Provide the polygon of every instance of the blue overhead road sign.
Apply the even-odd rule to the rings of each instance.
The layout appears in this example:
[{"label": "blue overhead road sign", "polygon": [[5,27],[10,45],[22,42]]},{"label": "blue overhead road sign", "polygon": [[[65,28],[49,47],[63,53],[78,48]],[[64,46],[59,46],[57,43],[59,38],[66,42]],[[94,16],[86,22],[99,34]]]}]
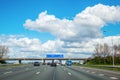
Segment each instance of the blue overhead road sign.
[{"label": "blue overhead road sign", "polygon": [[46,58],[64,58],[64,55],[62,54],[46,54]]}]

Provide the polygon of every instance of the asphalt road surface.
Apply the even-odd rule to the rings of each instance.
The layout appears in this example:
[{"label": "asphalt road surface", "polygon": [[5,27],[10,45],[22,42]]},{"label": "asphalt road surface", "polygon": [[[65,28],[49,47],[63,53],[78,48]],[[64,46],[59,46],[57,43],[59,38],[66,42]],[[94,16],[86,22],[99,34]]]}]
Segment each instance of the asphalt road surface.
[{"label": "asphalt road surface", "polygon": [[102,71],[100,70],[89,69],[81,67],[69,66],[71,67],[64,66],[60,66],[60,65],[56,67],[52,67],[48,65],[44,65],[38,66],[37,67],[32,65],[27,65],[29,66],[22,66],[12,67],[0,68],[0,80],[120,80],[119,73],[113,72]]}]

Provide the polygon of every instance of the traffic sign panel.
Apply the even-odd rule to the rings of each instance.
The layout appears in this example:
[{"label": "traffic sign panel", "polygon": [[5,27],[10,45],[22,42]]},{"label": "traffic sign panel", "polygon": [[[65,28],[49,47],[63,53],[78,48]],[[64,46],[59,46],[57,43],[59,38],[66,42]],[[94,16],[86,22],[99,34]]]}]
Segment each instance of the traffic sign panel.
[{"label": "traffic sign panel", "polygon": [[64,55],[62,54],[46,54],[46,58],[64,58]]}]

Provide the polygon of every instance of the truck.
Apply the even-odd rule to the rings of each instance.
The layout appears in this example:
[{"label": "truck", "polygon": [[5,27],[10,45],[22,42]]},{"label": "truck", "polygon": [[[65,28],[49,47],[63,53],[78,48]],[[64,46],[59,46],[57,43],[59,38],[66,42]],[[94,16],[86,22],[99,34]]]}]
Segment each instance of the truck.
[{"label": "truck", "polygon": [[67,60],[66,63],[67,66],[71,66],[72,64],[72,60]]}]

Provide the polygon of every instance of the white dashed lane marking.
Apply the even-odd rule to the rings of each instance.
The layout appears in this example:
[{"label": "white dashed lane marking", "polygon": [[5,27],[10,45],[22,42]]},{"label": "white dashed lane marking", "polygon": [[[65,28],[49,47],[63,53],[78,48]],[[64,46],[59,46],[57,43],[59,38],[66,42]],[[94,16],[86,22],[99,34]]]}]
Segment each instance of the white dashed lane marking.
[{"label": "white dashed lane marking", "polygon": [[110,79],[119,79],[115,77],[114,77],[110,77]]},{"label": "white dashed lane marking", "polygon": [[27,70],[29,70],[29,68],[24,69]]},{"label": "white dashed lane marking", "polygon": [[95,72],[90,72],[93,74],[95,74]]},{"label": "white dashed lane marking", "polygon": [[8,74],[13,72],[11,71],[7,71],[9,72],[5,72],[4,74]]},{"label": "white dashed lane marking", "polygon": [[69,71],[68,74],[69,75],[71,76],[72,75]]},{"label": "white dashed lane marking", "polygon": [[104,76],[104,74],[99,74],[99,76]]},{"label": "white dashed lane marking", "polygon": [[40,74],[40,72],[36,72],[36,74]]},{"label": "white dashed lane marking", "polygon": [[88,69],[86,72],[90,72]]}]

